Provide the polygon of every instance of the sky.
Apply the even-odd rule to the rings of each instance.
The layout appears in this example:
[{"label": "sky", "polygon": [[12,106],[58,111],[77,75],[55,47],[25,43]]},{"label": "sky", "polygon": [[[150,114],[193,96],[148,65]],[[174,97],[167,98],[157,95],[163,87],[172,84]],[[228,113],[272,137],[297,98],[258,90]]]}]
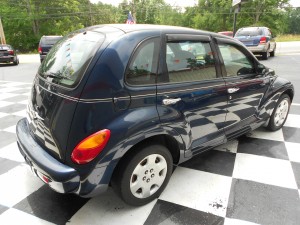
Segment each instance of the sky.
[{"label": "sky", "polygon": [[[165,0],[165,2],[171,5],[176,6],[183,6],[181,7],[191,6],[195,5],[198,1],[199,0]],[[121,0],[89,0],[93,3],[95,3],[101,1],[102,3],[111,4],[115,5],[116,6],[121,2],[123,1]],[[300,7],[300,0],[290,0],[290,4],[295,7]]]},{"label": "sky", "polygon": [[300,0],[290,0],[290,4],[294,6],[295,7],[300,7]]}]

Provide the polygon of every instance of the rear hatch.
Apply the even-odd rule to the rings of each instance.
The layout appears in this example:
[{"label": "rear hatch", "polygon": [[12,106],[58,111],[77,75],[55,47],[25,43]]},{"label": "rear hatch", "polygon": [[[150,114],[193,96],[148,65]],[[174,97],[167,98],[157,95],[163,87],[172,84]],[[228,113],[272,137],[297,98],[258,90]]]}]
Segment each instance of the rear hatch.
[{"label": "rear hatch", "polygon": [[103,34],[91,31],[77,31],[66,36],[60,41],[54,45],[41,65],[39,69],[32,88],[31,95],[28,106],[28,118],[31,134],[35,139],[47,152],[60,161],[64,161],[70,126],[84,83],[85,76],[84,75],[93,57],[103,42],[105,37]]},{"label": "rear hatch", "polygon": [[262,36],[263,38],[264,34],[263,36],[263,31],[261,28],[257,27],[252,27],[250,28],[242,28],[238,30],[235,36],[235,39],[237,39],[243,43],[244,45],[248,47],[253,46],[258,46],[260,42]]},{"label": "rear hatch", "polygon": [[4,45],[0,45],[0,57],[7,56],[9,56],[9,52],[10,48],[8,46]]}]

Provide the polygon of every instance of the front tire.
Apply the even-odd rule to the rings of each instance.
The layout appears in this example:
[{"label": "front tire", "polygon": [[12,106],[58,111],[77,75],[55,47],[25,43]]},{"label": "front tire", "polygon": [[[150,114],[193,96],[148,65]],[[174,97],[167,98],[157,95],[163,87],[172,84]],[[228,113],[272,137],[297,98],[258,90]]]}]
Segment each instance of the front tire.
[{"label": "front tire", "polygon": [[284,124],[287,118],[289,111],[291,102],[290,98],[287,94],[283,94],[279,99],[270,118],[269,124],[268,124],[267,128],[272,131],[275,131],[281,129]]},{"label": "front tire", "polygon": [[173,161],[172,156],[168,149],[161,145],[149,145],[151,146],[146,146],[135,151],[126,156],[120,163],[121,163],[113,177],[112,186],[125,202],[130,205],[138,206],[146,204],[150,202],[159,196],[166,186],[172,173],[172,167]]}]

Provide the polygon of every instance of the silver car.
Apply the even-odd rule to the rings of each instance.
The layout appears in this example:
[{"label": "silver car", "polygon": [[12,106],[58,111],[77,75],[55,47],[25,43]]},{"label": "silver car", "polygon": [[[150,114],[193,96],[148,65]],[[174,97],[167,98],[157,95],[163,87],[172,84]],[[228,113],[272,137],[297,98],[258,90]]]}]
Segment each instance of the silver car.
[{"label": "silver car", "polygon": [[272,34],[270,29],[266,27],[243,27],[245,28],[240,28],[236,33],[234,37],[236,39],[242,42],[252,53],[256,54],[261,55],[263,59],[267,60],[271,55],[271,57],[275,56],[276,47],[276,43],[273,35]]}]

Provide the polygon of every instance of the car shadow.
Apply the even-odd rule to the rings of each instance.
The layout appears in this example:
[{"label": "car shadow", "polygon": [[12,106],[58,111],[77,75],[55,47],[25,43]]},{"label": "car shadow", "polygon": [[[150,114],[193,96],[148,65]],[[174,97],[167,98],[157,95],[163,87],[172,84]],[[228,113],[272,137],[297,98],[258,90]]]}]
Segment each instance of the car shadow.
[{"label": "car shadow", "polygon": [[12,66],[16,66],[14,64],[0,63],[0,67],[5,67]]}]

